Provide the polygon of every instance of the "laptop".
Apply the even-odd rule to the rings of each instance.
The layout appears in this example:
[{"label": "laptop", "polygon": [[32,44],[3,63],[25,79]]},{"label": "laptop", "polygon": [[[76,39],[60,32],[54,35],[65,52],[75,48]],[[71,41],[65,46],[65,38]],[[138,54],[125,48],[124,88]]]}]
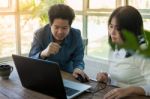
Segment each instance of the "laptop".
[{"label": "laptop", "polygon": [[60,66],[56,63],[51,61],[48,61],[26,57],[16,55],[12,55],[19,77],[21,81],[22,86],[29,89],[45,94],[51,96],[55,97],[59,99],[71,99],[77,96],[83,92],[91,87],[91,86],[84,84],[79,83],[67,80],[63,80],[61,74],[59,67]]}]

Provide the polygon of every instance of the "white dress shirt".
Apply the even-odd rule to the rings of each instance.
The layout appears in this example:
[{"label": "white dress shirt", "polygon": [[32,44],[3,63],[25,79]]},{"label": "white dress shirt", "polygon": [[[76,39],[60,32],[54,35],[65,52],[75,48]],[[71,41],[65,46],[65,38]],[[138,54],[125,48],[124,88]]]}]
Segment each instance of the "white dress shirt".
[{"label": "white dress shirt", "polygon": [[141,55],[135,54],[129,57],[125,57],[126,55],[126,51],[123,49],[112,51],[110,53],[110,64],[109,73],[113,82],[112,84],[116,85],[120,87],[134,86],[138,86],[142,87],[145,91],[146,94],[144,95],[150,96],[150,58],[146,58]]}]

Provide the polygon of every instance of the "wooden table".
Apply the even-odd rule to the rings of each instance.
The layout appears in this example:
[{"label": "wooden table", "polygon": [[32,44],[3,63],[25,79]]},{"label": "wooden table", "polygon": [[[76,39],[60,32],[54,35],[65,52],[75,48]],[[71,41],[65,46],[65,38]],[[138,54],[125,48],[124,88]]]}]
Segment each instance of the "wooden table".
[{"label": "wooden table", "polygon": [[[11,77],[7,80],[0,79],[0,99],[52,99],[54,98],[49,96],[36,92],[35,92],[31,90],[27,89],[23,87],[22,86],[17,73],[16,70],[17,69],[14,69],[10,76]],[[107,86],[105,89],[98,92],[94,94],[89,93],[85,92],[79,96],[75,98],[78,99],[102,99],[103,95],[112,89],[116,87],[111,86]],[[72,80],[78,82],[78,81],[73,78],[72,75],[65,72],[61,72],[63,76],[63,78]],[[125,98],[126,99],[150,99],[150,97],[138,96],[133,96]],[[97,82],[91,81],[86,84],[89,84],[93,87],[95,87],[96,83]]]}]

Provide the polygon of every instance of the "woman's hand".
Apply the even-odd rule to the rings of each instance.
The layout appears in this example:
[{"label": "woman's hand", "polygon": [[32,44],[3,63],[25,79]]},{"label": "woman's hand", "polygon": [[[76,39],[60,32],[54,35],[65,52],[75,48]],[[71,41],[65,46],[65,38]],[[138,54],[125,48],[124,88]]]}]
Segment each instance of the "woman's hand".
[{"label": "woman's hand", "polygon": [[98,80],[96,81],[101,81],[107,83],[108,79],[108,74],[105,72],[99,72],[97,75],[96,79]]},{"label": "woman's hand", "polygon": [[106,94],[105,94],[103,99],[119,99],[127,96],[136,94],[137,95],[144,95],[145,93],[143,89],[144,88],[139,87],[135,87],[131,86],[132,87],[122,88],[117,88],[110,91]]},{"label": "woman's hand", "polygon": [[106,94],[105,94],[103,99],[119,99],[129,95],[130,94],[130,90],[129,92],[128,88],[118,88],[114,89],[110,91]]}]

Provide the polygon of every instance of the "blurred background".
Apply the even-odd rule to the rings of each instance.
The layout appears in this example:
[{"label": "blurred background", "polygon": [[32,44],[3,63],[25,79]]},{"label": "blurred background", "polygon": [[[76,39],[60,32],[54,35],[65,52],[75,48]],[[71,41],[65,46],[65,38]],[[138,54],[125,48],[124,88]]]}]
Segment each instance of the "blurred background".
[{"label": "blurred background", "polygon": [[81,30],[82,36],[83,38],[88,39],[88,44],[85,48],[85,55],[90,57],[93,58],[105,60],[109,59],[108,58],[108,54],[109,46],[107,40],[107,24],[108,18],[111,12],[117,7],[125,5],[129,5],[133,6],[139,10],[142,15],[144,23],[144,29],[149,30],[150,30],[150,0],[0,0],[0,61],[6,61],[11,59],[11,55],[13,54],[24,55],[28,55],[29,51],[31,47],[31,43],[33,39],[33,35],[36,30],[42,26],[48,23],[47,14],[47,12],[50,6],[54,4],[60,3],[64,3],[72,7],[75,11],[76,17],[72,25],[72,26]]}]

